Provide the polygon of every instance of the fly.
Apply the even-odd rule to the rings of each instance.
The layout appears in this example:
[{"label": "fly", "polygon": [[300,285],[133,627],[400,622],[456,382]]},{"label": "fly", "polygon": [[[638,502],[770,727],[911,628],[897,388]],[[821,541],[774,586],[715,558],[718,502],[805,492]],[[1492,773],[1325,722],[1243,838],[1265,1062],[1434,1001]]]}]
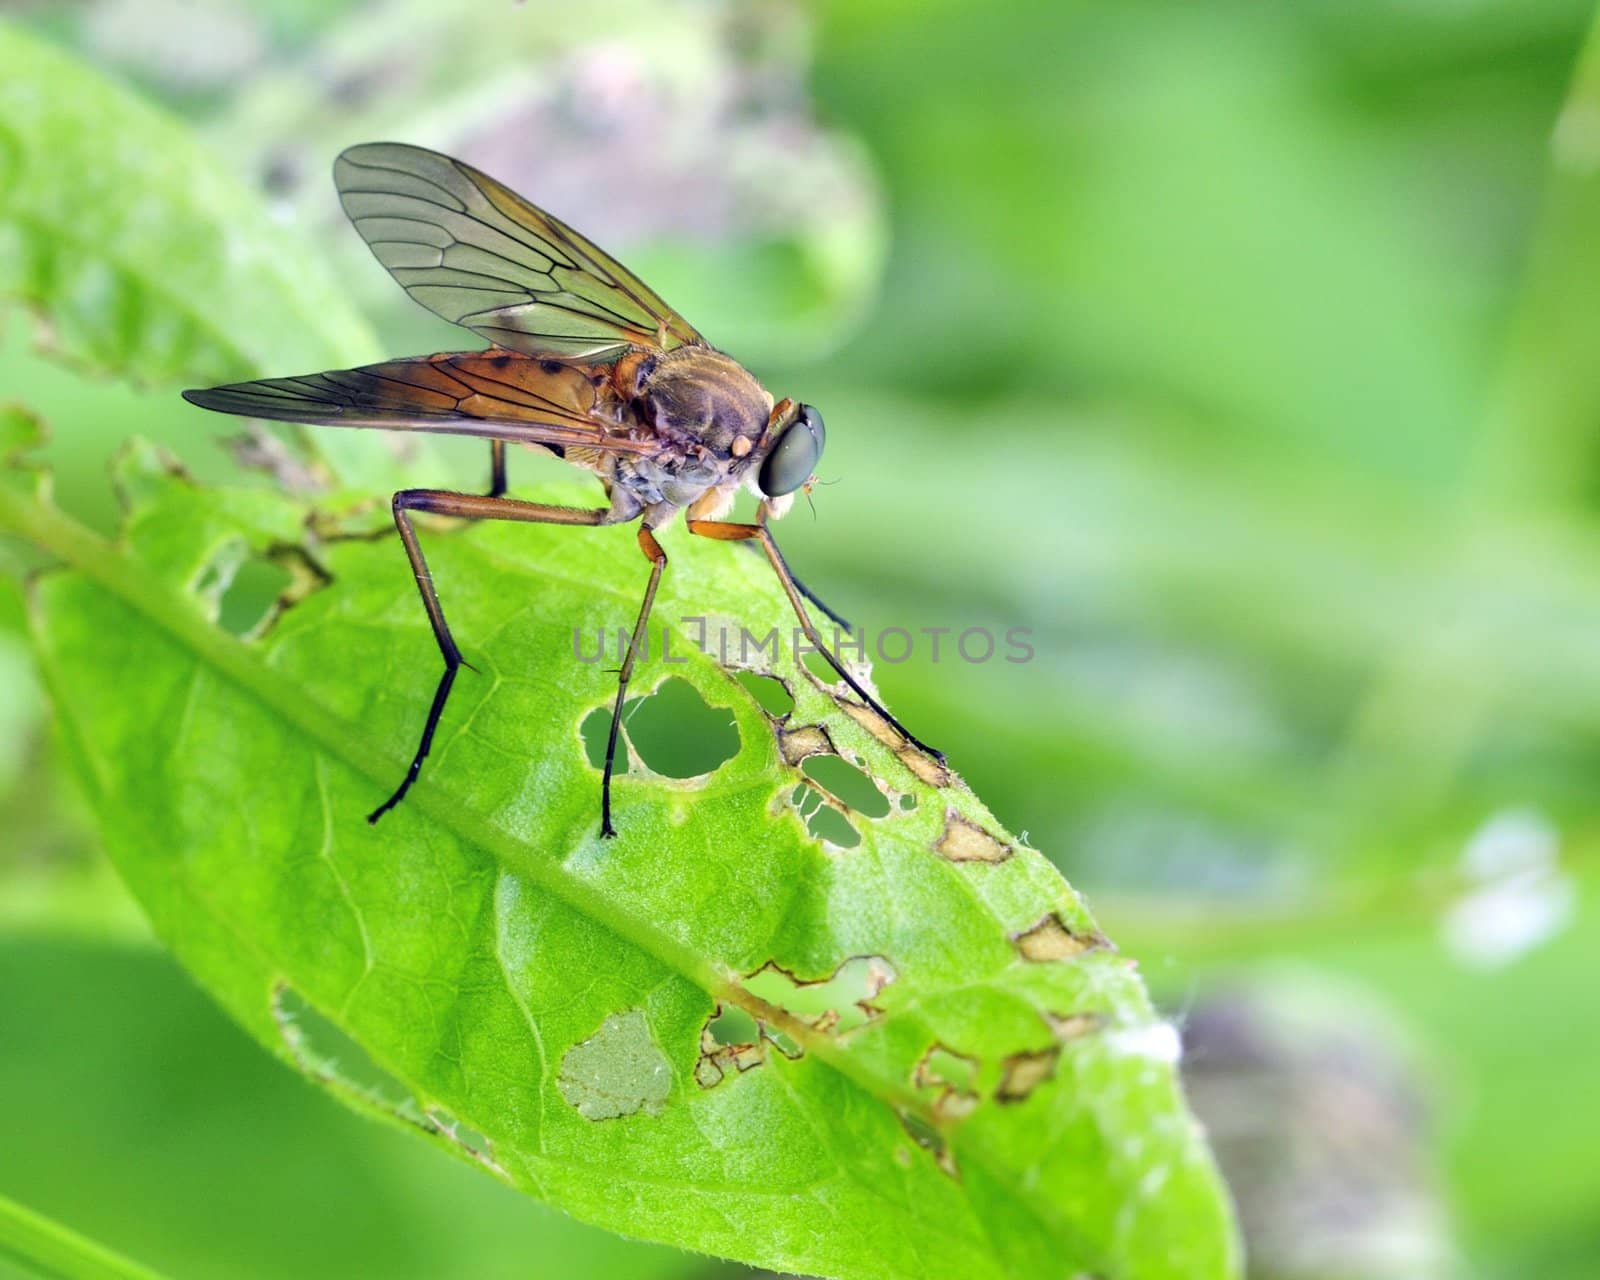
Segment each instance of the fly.
[{"label": "fly", "polygon": [[[487,494],[408,488],[392,495],[393,516],[444,664],[413,759],[395,791],[367,817],[374,823],[403,799],[420,774],[463,658],[446,620],[412,521],[414,511],[465,519],[600,526],[640,521],[636,542],[651,568],[613,703],[601,790],[601,835],[612,838],[611,788],[621,711],[667,557],[653,532],[683,511],[689,532],[718,540],[756,542],[779,578],[805,635],[844,682],[904,740],[943,763],[943,756],[916,738],[859,683],[823,643],[806,609],[807,600],[842,624],[790,571],[767,526],[813,485],[826,436],[822,417],[812,406],[774,398],[736,361],[716,349],[636,276],[571,228],[462,161],[414,146],[380,142],[350,147],[335,161],[334,179],[345,211],[381,263],[416,302],[490,341],[487,350],[401,359],[350,369],[185,391],[184,398],[204,408],[262,419],[475,436],[490,442],[491,480]],[[509,442],[552,454],[597,476],[608,500],[605,507],[575,508],[507,497],[506,446]],[[760,499],[754,523],[725,520],[741,487]]]}]

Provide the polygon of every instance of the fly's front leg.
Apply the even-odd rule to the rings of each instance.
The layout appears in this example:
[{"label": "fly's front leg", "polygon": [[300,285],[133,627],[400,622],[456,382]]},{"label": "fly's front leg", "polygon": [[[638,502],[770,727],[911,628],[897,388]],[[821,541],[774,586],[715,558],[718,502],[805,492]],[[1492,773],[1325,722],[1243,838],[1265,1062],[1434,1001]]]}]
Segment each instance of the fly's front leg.
[{"label": "fly's front leg", "polygon": [[[790,577],[801,596],[825,615],[835,624],[846,633],[854,633],[854,628],[851,623],[819,597],[810,587],[790,570]],[[759,555],[763,552],[758,541],[746,542],[752,551]]]},{"label": "fly's front leg", "polygon": [[394,519],[417,583],[418,589],[446,668],[437,685],[417,750],[399,786],[387,800],[368,815],[368,823],[374,823],[402,800],[419,775],[459,669],[465,663],[448,625],[435,586],[409,514],[414,511],[471,519],[588,526],[606,524],[612,514],[606,509],[589,510],[533,503],[492,495],[471,495],[439,490],[417,489],[397,492],[392,501]]},{"label": "fly's front leg", "polygon": [[614,759],[626,690],[640,649],[661,576],[668,559],[649,526],[642,524],[637,535],[641,552],[652,562],[651,572],[626,656],[620,668],[606,751],[602,787],[602,837],[613,838],[616,834],[611,819],[610,792],[614,766]]},{"label": "fly's front leg", "polygon": [[945,762],[944,754],[920,740],[860,684],[823,643],[807,612],[800,588],[765,524],[763,511],[761,522],[755,524],[690,519],[686,522],[691,533],[719,540],[757,542],[765,553],[783,587],[807,639],[855,694],[859,697],[906,741],[924,752],[941,764]]}]

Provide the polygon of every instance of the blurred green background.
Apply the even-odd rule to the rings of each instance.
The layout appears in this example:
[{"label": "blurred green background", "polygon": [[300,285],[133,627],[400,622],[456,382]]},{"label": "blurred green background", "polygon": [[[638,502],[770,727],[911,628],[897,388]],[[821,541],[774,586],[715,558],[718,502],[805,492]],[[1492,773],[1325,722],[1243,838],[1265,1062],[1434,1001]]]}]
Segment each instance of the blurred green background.
[{"label": "blurred green background", "polygon": [[[342,145],[390,136],[463,154],[610,247],[775,390],[820,406],[831,427],[824,486],[781,529],[792,563],[832,602],[867,627],[1032,628],[1033,662],[879,664],[878,684],[911,727],[938,744],[1001,818],[1060,863],[1187,1033],[1189,1084],[1240,1202],[1258,1277],[1590,1277],[1600,1275],[1600,863],[1600,194],[1600,87],[1580,73],[1593,12],[1576,1],[1301,0],[1301,4],[842,2],[450,5],[442,0],[100,0],[5,6],[5,12],[183,117],[349,285],[394,355],[468,344],[403,299],[340,219],[326,173]],[[709,1276],[738,1270],[580,1228],[401,1135],[357,1119],[265,1058],[154,947],[99,856],[32,681],[14,586],[4,586],[0,643],[0,1191],[180,1276]],[[17,314],[0,329],[0,391],[52,420],[62,505],[105,529],[116,520],[105,462],[135,432],[167,443],[203,476],[228,476],[231,424],[181,404],[167,385],[140,390],[87,380],[35,353]],[[444,451],[443,467],[474,477],[481,453]]]}]

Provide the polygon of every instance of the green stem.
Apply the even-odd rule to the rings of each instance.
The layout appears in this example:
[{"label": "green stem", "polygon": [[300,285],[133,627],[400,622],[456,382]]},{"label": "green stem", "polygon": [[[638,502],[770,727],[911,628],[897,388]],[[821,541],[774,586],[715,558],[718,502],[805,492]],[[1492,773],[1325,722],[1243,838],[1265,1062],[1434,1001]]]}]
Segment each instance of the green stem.
[{"label": "green stem", "polygon": [[5,1197],[0,1195],[0,1256],[14,1261],[38,1275],[66,1280],[161,1280],[158,1274]]}]

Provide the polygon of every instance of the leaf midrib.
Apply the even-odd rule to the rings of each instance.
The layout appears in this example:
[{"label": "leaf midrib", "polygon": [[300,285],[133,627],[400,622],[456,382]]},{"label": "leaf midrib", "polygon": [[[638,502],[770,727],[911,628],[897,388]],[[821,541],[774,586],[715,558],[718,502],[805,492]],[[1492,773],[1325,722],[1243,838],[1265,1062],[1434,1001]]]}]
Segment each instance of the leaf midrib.
[{"label": "leaf midrib", "polygon": [[[967,1160],[979,1166],[1029,1212],[1044,1234],[1083,1258],[1095,1251],[1051,1203],[1015,1175],[1019,1172],[965,1127],[943,1125],[925,1098],[856,1060],[834,1039],[798,1017],[746,990],[736,974],[721,971],[688,947],[564,871],[559,862],[533,857],[533,851],[505,832],[473,823],[466,807],[453,803],[437,785],[423,782],[408,797],[414,808],[473,848],[477,848],[695,984],[717,1002],[730,1003],[784,1033],[878,1103],[911,1113],[939,1133]],[[212,626],[178,593],[119,548],[56,509],[32,499],[20,499],[14,490],[0,490],[0,524],[64,561],[150,620],[315,743],[320,749],[381,785],[388,776],[385,755],[348,748],[356,736],[349,724],[299,692],[285,688],[283,678],[238,639]],[[981,1214],[973,1215],[989,1236]]]}]

